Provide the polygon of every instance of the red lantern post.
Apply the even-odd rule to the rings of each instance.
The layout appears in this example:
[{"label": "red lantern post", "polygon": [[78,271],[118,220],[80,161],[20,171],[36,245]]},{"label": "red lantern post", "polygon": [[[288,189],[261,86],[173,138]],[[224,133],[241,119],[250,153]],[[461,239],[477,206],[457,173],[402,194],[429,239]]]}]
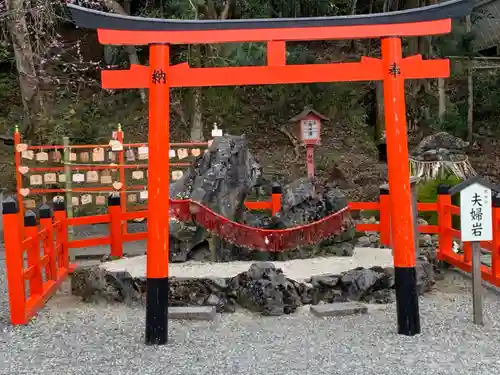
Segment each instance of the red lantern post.
[{"label": "red lantern post", "polygon": [[301,143],[306,146],[306,162],[308,177],[312,179],[315,175],[314,150],[314,146],[319,145],[320,144],[321,124],[321,120],[328,121],[328,118],[313,109],[305,108],[302,112],[290,119],[289,122],[298,123],[299,135]]}]

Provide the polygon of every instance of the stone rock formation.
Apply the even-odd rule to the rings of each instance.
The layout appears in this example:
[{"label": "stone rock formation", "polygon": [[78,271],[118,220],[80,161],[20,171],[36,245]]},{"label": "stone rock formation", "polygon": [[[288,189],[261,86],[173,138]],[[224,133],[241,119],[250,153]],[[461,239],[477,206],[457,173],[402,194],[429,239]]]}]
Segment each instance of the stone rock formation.
[{"label": "stone rock formation", "polygon": [[[240,136],[233,136],[227,135],[222,137],[216,137],[206,153],[198,157],[190,168],[184,173],[183,177],[170,185],[170,197],[174,199],[189,199],[198,202],[229,219],[238,221],[244,211],[243,202],[251,190],[257,183],[261,173],[261,168],[249,151],[247,141],[244,135]],[[171,261],[186,261],[191,250],[207,238],[207,232],[195,223],[183,223],[171,218],[170,227],[171,241]]]},{"label": "stone rock formation", "polygon": [[[347,198],[342,191],[333,187],[320,186],[306,178],[300,178],[283,187],[281,211],[274,217],[269,216],[269,213],[261,214],[248,211],[244,213],[242,222],[250,226],[268,229],[277,229],[292,228],[317,221],[346,207],[348,203]],[[224,259],[231,260],[281,260],[300,259],[326,255],[349,256],[353,255],[355,229],[353,220],[345,220],[341,233],[309,246],[300,247],[282,252],[265,253],[239,247],[235,244],[219,243],[219,247],[223,250],[225,255]]]},{"label": "stone rock formation", "polygon": [[281,269],[276,269],[273,263],[262,262],[253,264],[248,271],[242,273],[232,278],[229,282],[229,288],[234,291],[237,303],[241,306],[253,312],[259,312],[265,315],[280,315],[292,313],[303,303],[300,294],[296,287],[297,283],[290,279],[286,278]]},{"label": "stone rock formation", "polygon": [[452,160],[453,156],[457,155],[461,156],[465,154],[465,150],[468,146],[468,143],[459,138],[452,135],[446,132],[438,132],[438,133],[425,137],[412,152],[413,156],[418,158],[422,157],[424,161],[426,157],[432,160]]},{"label": "stone rock formation", "polygon": [[[292,182],[283,188],[282,202],[282,209],[277,219],[279,228],[288,228],[302,225],[319,220],[345,208],[348,204],[348,199],[342,191],[334,187],[317,185],[307,178],[302,178]],[[341,256],[352,256],[354,248],[355,225],[352,220],[344,221],[343,229],[341,233],[333,237],[328,238],[315,245],[302,248],[295,249],[279,255],[278,259],[282,260],[300,258],[306,258],[314,256],[334,255]]]},{"label": "stone rock formation", "polygon": [[[380,243],[380,233],[373,231],[369,231],[367,232],[363,232],[357,233],[356,246],[359,247],[386,247]],[[438,235],[434,234],[418,233],[419,239],[418,243],[420,249],[436,248],[438,245]],[[367,218],[361,218],[356,220],[356,223],[363,224],[379,224],[379,221],[374,216]],[[421,218],[418,218],[418,225],[430,225],[427,221]]]},{"label": "stone rock formation", "polygon": [[316,185],[309,178],[301,178],[285,186],[283,190],[282,201],[282,210],[280,214],[280,221],[285,228],[301,225],[318,220],[330,214],[338,211],[346,207],[348,203],[347,197],[339,190],[335,188],[325,187]]},{"label": "stone rock formation", "polygon": [[[277,229],[291,228],[318,220],[338,211],[347,206],[347,199],[341,191],[335,188],[316,185],[307,178],[299,179],[283,187],[282,211],[273,218],[268,212],[263,214],[248,211],[244,206],[244,200],[250,199],[252,191],[261,185],[261,168],[248,150],[248,142],[244,136],[227,136],[217,137],[206,153],[197,158],[192,167],[184,174],[182,178],[171,185],[170,196],[175,199],[190,199],[200,203],[228,219],[258,228]],[[281,260],[326,255],[351,256],[353,251],[354,226],[352,222],[345,221],[343,232],[318,244],[279,253],[263,253],[250,249],[241,247],[236,243],[228,243],[223,239],[212,237],[202,228],[193,222],[186,223],[171,219],[170,226],[170,253],[171,261],[185,261],[189,259],[218,261],[268,259]],[[267,186],[261,186],[264,191]]]},{"label": "stone rock formation", "polygon": [[[238,306],[263,315],[280,315],[293,313],[300,306],[310,304],[355,301],[384,304],[394,302],[394,269],[389,267],[356,268],[339,274],[327,274],[314,276],[304,282],[299,282],[286,277],[283,271],[270,262],[259,262],[252,265],[249,270],[229,278],[219,279],[197,278],[169,278],[169,306],[216,306],[218,312],[233,312]],[[105,301],[131,303],[144,303],[146,290],[146,278],[133,278],[126,272],[109,272],[98,266],[76,268],[71,280],[72,293],[85,301]],[[420,255],[417,260],[417,286],[421,294],[428,292],[435,283],[435,264],[432,259],[432,251]]]},{"label": "stone rock formation", "polygon": [[459,138],[444,132],[440,132],[424,138],[416,148],[411,153],[410,165],[414,176],[428,180],[442,176],[450,172],[460,179],[465,179],[476,174],[469,162],[466,154],[466,150],[468,143]]}]

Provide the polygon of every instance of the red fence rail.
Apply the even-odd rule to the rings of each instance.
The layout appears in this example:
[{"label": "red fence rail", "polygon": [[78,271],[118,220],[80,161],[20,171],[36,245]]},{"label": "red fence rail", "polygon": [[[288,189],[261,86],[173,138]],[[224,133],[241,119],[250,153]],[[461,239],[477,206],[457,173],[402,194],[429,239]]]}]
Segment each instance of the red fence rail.
[{"label": "red fence rail", "polygon": [[6,254],[6,265],[11,321],[14,324],[26,324],[43,307],[45,303],[54,293],[67,276],[69,272],[69,261],[67,249],[67,230],[64,220],[66,215],[64,206],[61,212],[56,205],[54,217],[49,206],[41,206],[40,211],[39,227],[36,218],[32,212],[28,212],[24,219],[24,235],[19,224],[19,209],[16,201],[11,198],[3,203],[4,239]]},{"label": "red fence rail", "polygon": [[[124,133],[119,125],[117,132],[113,132],[112,139],[122,144],[120,149],[112,152],[114,158],[110,159],[109,154],[112,149],[111,144],[57,145],[30,145],[22,143],[21,135],[17,127],[14,133],[14,141],[16,176],[17,202],[23,202],[18,209],[22,213],[31,207],[24,207],[29,202],[34,201],[34,196],[42,196],[42,203],[46,203],[47,199],[46,195],[57,194],[63,194],[69,191],[75,196],[82,194],[105,194],[110,192],[119,191],[121,198],[121,210],[124,214],[128,209],[138,210],[147,208],[147,204],[141,204],[127,205],[127,194],[135,194],[147,189],[147,177],[143,178],[144,184],[129,184],[131,177],[126,174],[137,170],[146,173],[148,169],[147,158],[139,160],[139,154],[131,160],[127,159],[127,153],[142,147],[148,147],[147,143],[124,143]],[[105,183],[96,181],[78,184],[73,183],[71,189],[66,189],[65,184],[59,180],[60,176],[65,174],[65,165],[70,169],[70,176],[62,176],[71,179],[74,173],[93,171],[98,173],[118,171],[115,183],[119,181],[119,187],[115,187],[111,180]],[[170,142],[170,149],[164,152],[186,151],[191,150],[183,157],[190,162],[169,162],[170,167],[177,169],[191,167],[195,149],[200,154],[206,151],[210,145],[212,141],[204,142]],[[79,157],[81,162],[65,160],[61,153],[66,149],[69,151],[90,153],[94,150],[101,150],[105,154],[100,162],[95,160],[86,162],[81,161],[81,153]],[[33,174],[55,174],[58,179],[48,182],[44,177],[44,182],[33,186],[27,185],[25,180]],[[28,165],[36,162],[36,155],[41,152],[47,152],[59,153],[55,160],[53,155],[37,163],[36,166]],[[122,223],[123,231],[127,232],[127,221]],[[20,224],[23,231],[22,214]],[[172,156],[172,157],[180,160],[180,156]],[[24,152],[31,153],[29,157]]]},{"label": "red fence rail", "polygon": [[[472,266],[472,248],[470,243],[463,243],[463,253],[456,253],[453,249],[454,240],[460,242],[460,230],[452,227],[452,216],[460,216],[460,207],[452,204],[451,197],[446,190],[441,190],[442,193],[438,195],[437,203],[417,203],[418,212],[436,212],[438,219],[437,225],[418,225],[418,233],[438,234],[438,244],[437,255],[438,259],[450,264],[467,272],[471,272]],[[357,224],[356,229],[360,231],[375,231],[380,233],[380,242],[384,245],[391,247],[390,206],[390,195],[380,195],[379,202],[350,202],[349,206],[351,210],[362,210],[379,211],[379,224]],[[495,196],[492,198],[493,226],[493,241],[480,242],[482,249],[491,253],[491,266],[481,265],[483,279],[496,286],[500,287],[500,198]]]},{"label": "red fence rail", "polygon": [[[8,288],[12,324],[26,324],[44,304],[71,271],[72,267],[69,263],[68,250],[72,248],[105,245],[110,246],[110,255],[119,257],[123,255],[123,244],[127,242],[147,239],[147,232],[129,233],[123,231],[122,222],[129,220],[147,217],[148,211],[122,212],[119,194],[111,194],[108,199],[108,213],[100,215],[72,218],[67,218],[64,202],[60,201],[54,203],[54,215],[48,206],[44,205],[39,210],[39,222],[31,210],[23,216],[20,212],[16,201],[9,197],[3,204],[3,212]],[[222,236],[230,236],[233,241],[243,246],[254,246],[261,251],[282,251],[288,248],[305,245],[336,233],[340,230],[349,211],[367,210],[379,212],[379,222],[375,224],[357,224],[357,230],[379,232],[381,244],[391,246],[390,209],[390,195],[381,194],[378,202],[350,202],[349,208],[322,220],[301,227],[282,230],[269,230],[249,227],[235,222],[237,228],[227,224],[232,223],[205,207],[189,200],[179,201],[171,201],[171,215],[181,221],[193,220]],[[439,194],[436,203],[418,203],[418,212],[437,212],[438,225],[418,225],[419,233],[438,234],[437,258],[467,272],[471,272],[471,247],[465,244],[463,254],[455,253],[453,249],[453,241],[460,238],[460,231],[452,227],[452,216],[460,214],[460,208],[451,204],[451,197],[447,194]],[[482,265],[482,278],[490,283],[500,287],[500,198],[494,196],[492,200],[493,208],[493,240],[481,243],[482,248],[491,252],[492,266]],[[109,225],[109,235],[95,238],[68,240],[68,226],[75,226],[100,223]],[[267,204],[266,208],[276,211],[277,197]],[[23,217],[24,229],[18,225]]]}]

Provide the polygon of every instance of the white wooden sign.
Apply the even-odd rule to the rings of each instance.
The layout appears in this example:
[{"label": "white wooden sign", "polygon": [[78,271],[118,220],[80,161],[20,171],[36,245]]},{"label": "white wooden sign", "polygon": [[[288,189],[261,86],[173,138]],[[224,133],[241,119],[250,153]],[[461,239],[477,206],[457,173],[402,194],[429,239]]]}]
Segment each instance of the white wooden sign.
[{"label": "white wooden sign", "polygon": [[215,124],[214,122],[212,131],[211,133],[212,137],[219,137],[223,136],[223,134],[222,129],[220,129],[218,128],[216,122]]},{"label": "white wooden sign", "polygon": [[302,137],[303,141],[311,141],[318,140],[319,138],[319,122],[316,120],[310,119],[306,119],[308,120],[302,120]]},{"label": "white wooden sign", "polygon": [[491,193],[491,189],[476,182],[468,186],[460,191],[460,206],[461,228],[461,240],[465,242],[488,241],[492,241],[492,216]]}]

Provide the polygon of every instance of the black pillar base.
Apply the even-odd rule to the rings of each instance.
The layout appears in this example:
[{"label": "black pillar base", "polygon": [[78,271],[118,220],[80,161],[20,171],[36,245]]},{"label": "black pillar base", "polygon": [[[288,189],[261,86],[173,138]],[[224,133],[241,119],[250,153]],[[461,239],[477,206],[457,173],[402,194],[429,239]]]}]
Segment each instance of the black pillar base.
[{"label": "black pillar base", "polygon": [[168,339],[168,305],[169,285],[168,278],[147,278],[146,293],[146,326],[145,341],[146,345],[163,345],[167,343]]},{"label": "black pillar base", "polygon": [[395,267],[395,275],[396,297],[397,311],[398,333],[403,335],[412,336],[421,333],[419,310],[419,305],[416,278],[416,271],[415,267]]}]

